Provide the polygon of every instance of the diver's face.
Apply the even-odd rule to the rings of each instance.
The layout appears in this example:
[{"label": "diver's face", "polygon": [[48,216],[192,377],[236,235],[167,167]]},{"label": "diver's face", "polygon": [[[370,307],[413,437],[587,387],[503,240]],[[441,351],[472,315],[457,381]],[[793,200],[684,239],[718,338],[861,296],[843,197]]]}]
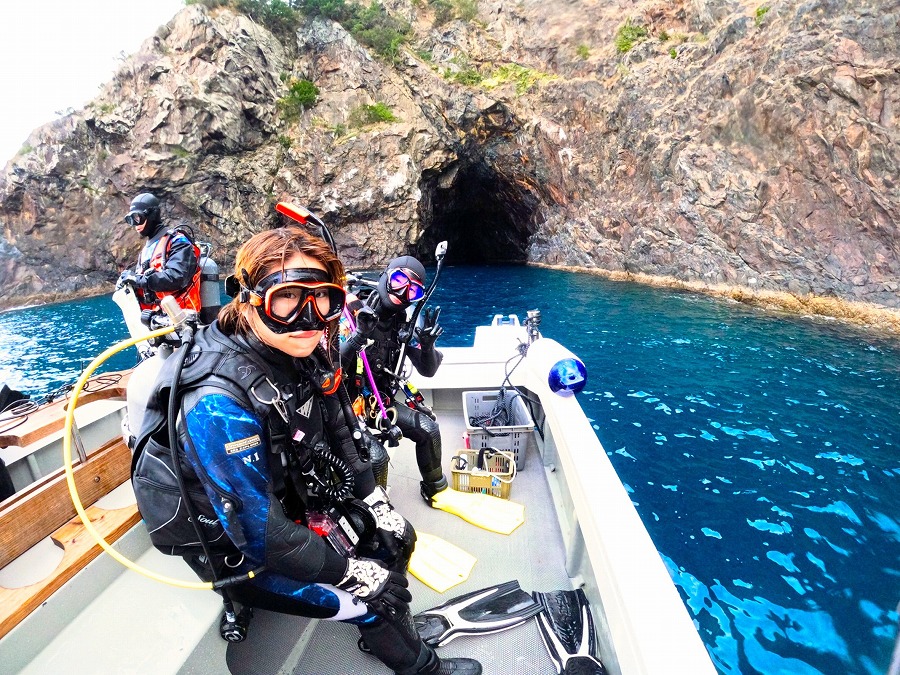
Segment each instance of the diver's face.
[{"label": "diver's face", "polygon": [[136,210],[129,213],[125,218],[125,222],[133,227],[136,232],[141,236],[146,236],[150,228],[149,221],[149,213],[145,211]]},{"label": "diver's face", "polygon": [[[303,358],[309,356],[320,342],[325,330],[310,330],[282,333],[276,333],[267,327],[257,313],[256,309],[252,309],[249,315],[250,324],[255,334],[263,343],[288,355],[297,358]],[[300,253],[296,253],[285,261],[284,269],[311,268],[327,271],[324,265],[317,260]],[[272,273],[279,270],[270,270],[266,273]]]}]

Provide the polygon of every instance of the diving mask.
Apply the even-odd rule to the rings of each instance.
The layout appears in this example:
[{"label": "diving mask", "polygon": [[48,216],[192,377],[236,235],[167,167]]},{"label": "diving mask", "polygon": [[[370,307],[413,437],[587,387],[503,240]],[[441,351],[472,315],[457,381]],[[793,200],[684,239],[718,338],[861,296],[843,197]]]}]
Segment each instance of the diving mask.
[{"label": "diving mask", "polygon": [[241,301],[248,302],[256,308],[261,320],[269,329],[278,334],[291,332],[324,330],[328,322],[337,319],[343,310],[346,296],[345,291],[341,286],[331,283],[329,274],[323,270],[312,268],[294,268],[276,272],[265,277],[250,291],[245,285],[241,290]]},{"label": "diving mask", "polygon": [[129,225],[134,226],[140,226],[147,222],[148,218],[148,211],[131,211],[124,217],[124,221]]},{"label": "diving mask", "polygon": [[417,278],[412,271],[404,268],[398,268],[389,271],[387,287],[389,293],[405,303],[411,303],[421,299],[424,295],[424,286]]}]

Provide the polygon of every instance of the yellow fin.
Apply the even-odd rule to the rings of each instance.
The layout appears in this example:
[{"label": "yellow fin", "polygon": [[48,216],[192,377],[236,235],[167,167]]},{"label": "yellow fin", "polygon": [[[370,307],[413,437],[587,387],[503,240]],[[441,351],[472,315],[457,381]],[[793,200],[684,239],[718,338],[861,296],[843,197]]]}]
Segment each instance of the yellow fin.
[{"label": "yellow fin", "polygon": [[477,559],[466,551],[436,536],[418,531],[415,549],[408,565],[409,572],[427,586],[441,593],[464,581],[468,578]]},{"label": "yellow fin", "polygon": [[524,515],[524,505],[519,503],[480,493],[471,493],[458,491],[448,487],[434,495],[431,502],[432,507],[455,515],[472,524],[487,530],[508,535],[525,522]]}]

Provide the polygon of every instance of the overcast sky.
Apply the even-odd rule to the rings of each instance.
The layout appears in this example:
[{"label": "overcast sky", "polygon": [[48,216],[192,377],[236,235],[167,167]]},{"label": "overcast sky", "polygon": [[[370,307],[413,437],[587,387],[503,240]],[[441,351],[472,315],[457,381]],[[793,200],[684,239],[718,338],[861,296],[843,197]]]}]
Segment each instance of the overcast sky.
[{"label": "overcast sky", "polygon": [[121,53],[131,54],[162,24],[166,23],[184,4],[183,0],[0,0],[0,168],[19,151],[33,129],[58,117],[55,112],[70,108],[79,109],[97,94],[100,85],[111,79]]}]

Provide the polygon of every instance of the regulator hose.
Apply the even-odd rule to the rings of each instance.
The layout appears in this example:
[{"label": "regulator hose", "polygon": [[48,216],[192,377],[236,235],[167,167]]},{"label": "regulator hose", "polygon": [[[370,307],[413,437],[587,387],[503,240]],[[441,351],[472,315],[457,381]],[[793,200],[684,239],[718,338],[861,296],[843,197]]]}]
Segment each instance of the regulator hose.
[{"label": "regulator hose", "polygon": [[[321,494],[331,500],[339,502],[344,501],[351,497],[356,478],[351,468],[345,461],[323,448],[316,448],[301,468],[302,472],[316,480]],[[329,482],[323,474],[327,472],[323,468],[328,469],[338,477],[336,484],[333,478]],[[324,466],[317,466],[317,463]]]},{"label": "regulator hose", "polygon": [[245,574],[214,582],[192,582],[166,576],[143,567],[125,557],[113,548],[95,528],[86,512],[76,487],[72,462],[72,431],[74,424],[74,415],[79,395],[95,370],[107,360],[117,353],[145,341],[163,336],[175,331],[177,327],[173,325],[138,337],[124,340],[110,347],[94,359],[85,369],[73,388],[65,419],[63,441],[64,468],[69,492],[76,511],[87,531],[98,545],[113,558],[127,568],[153,580],[180,588],[202,590],[214,590],[253,578],[260,570],[252,570]]},{"label": "regulator hose", "polygon": [[87,531],[100,547],[121,564],[151,579],[182,588],[212,590],[214,584],[207,582],[190,582],[162,575],[147,569],[128,559],[113,548],[94,527],[83,506],[75,483],[72,462],[72,430],[74,422],[74,414],[79,396],[87,381],[96,369],[116,353],[139,343],[174,332],[176,326],[170,326],[139,337],[124,340],[107,349],[90,363],[76,382],[66,414],[63,441],[64,466],[68,488],[73,504]]}]

